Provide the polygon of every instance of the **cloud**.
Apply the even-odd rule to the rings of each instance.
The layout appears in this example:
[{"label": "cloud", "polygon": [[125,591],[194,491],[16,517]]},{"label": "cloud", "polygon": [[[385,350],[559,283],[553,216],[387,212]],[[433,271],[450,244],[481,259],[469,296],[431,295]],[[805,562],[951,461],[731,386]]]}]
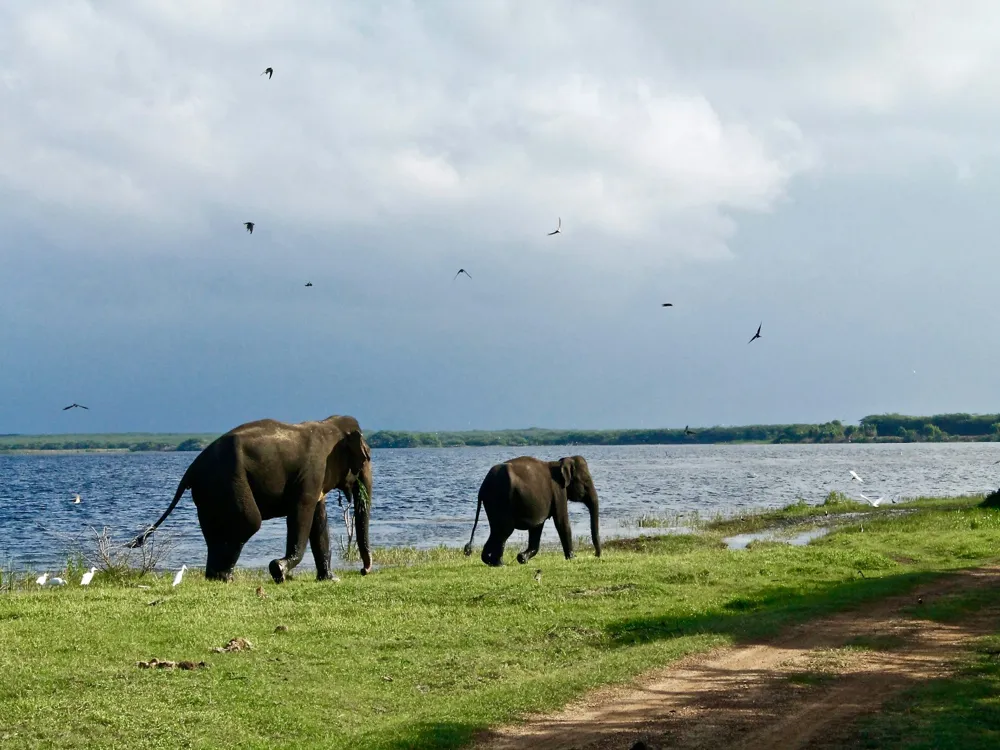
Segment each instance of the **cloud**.
[{"label": "cloud", "polygon": [[[15,2],[0,9],[0,39],[7,63],[0,79],[0,190],[50,235],[67,222],[75,237],[106,238],[110,224],[122,235],[203,239],[249,219],[278,236],[293,228],[314,235],[393,227],[404,237],[424,233],[497,247],[527,244],[536,251],[566,252],[544,234],[559,216],[578,256],[606,262],[623,252],[642,260],[725,256],[742,214],[775,211],[803,173],[902,173],[942,162],[964,176],[996,156],[997,99],[989,83],[1000,73],[1000,7],[982,0],[953,13],[945,3],[853,0],[825,8],[790,2],[767,5],[724,0],[678,8],[647,0],[626,0],[612,7],[597,2],[483,2],[280,3],[186,0],[93,3],[58,0],[48,3]],[[416,241],[427,254],[448,243]],[[268,65],[276,68],[273,80],[258,75]]]},{"label": "cloud", "polygon": [[[683,81],[666,62],[643,60],[647,32],[609,7],[592,4],[493,2],[428,4],[397,2],[344,4],[197,2],[90,3],[61,0],[47,4],[17,3],[0,11],[0,35],[10,63],[0,88],[0,187],[73,222],[74,232],[100,237],[111,221],[133,232],[206,234],[213,221],[256,221],[261,229],[280,223],[318,231],[407,223],[428,224],[466,239],[487,232],[491,243],[529,242],[546,250],[545,233],[558,216],[583,253],[608,259],[625,243],[638,257],[671,254],[699,257],[725,254],[737,212],[771,211],[796,175],[816,164],[816,154],[799,128],[786,117],[723,115],[712,99]],[[268,65],[276,68],[273,80],[258,75]]]}]

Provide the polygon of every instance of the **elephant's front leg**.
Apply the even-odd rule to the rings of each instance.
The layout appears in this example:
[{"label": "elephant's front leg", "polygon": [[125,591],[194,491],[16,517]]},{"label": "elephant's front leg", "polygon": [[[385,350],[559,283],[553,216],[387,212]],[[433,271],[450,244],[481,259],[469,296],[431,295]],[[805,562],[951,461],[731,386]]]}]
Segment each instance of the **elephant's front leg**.
[{"label": "elephant's front leg", "polygon": [[519,563],[524,564],[535,556],[539,550],[542,532],[544,523],[528,530],[528,547],[522,552],[518,553],[517,560]]},{"label": "elephant's front leg", "polygon": [[554,523],[563,549],[565,558],[570,559],[574,557],[572,537],[572,531],[567,507],[565,502],[559,503],[557,501],[553,515]]},{"label": "elephant's front leg", "polygon": [[309,542],[317,571],[317,580],[327,580],[333,577],[330,570],[330,547],[328,522],[325,499],[324,495],[316,506],[309,538]]},{"label": "elephant's front leg", "polygon": [[311,499],[305,498],[293,507],[289,512],[287,519],[286,553],[284,558],[272,560],[269,566],[269,571],[276,583],[283,583],[289,572],[301,562],[311,531],[316,508],[316,494],[311,493]]}]

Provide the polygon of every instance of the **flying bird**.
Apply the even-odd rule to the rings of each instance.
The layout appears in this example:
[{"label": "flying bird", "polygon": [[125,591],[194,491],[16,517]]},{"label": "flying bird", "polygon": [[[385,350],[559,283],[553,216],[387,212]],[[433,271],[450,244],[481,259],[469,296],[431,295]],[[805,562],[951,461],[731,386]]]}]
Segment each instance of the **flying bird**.
[{"label": "flying bird", "polygon": [[307,282],[305,285],[305,287],[311,287],[314,285],[310,282]]},{"label": "flying bird", "polygon": [[187,569],[186,565],[182,565],[181,569],[177,572],[173,580],[172,586],[175,587],[180,584],[185,570]]},{"label": "flying bird", "polygon": [[460,268],[453,279],[453,281],[461,274],[465,273],[464,274],[471,279],[472,278],[470,274],[463,268]]},{"label": "flying bird", "polygon": [[693,435],[696,433],[688,428],[690,427],[686,425],[684,429],[684,434],[687,435]]},{"label": "flying bird", "polygon": [[79,408],[89,410],[89,407],[84,406],[77,403],[74,403],[70,405],[65,407],[61,410],[69,410],[75,408]]},{"label": "flying bird", "polygon": [[859,493],[860,497],[873,506],[877,508],[884,498],[881,496],[877,498],[873,499],[866,496],[862,493]]},{"label": "flying bird", "polygon": [[249,233],[252,235],[255,224],[254,222],[244,222],[244,225]]},{"label": "flying bird", "polygon": [[96,567],[92,567],[88,572],[84,573],[81,579],[80,584],[82,586],[88,586],[93,578],[96,572]]},{"label": "flying bird", "polygon": [[860,483],[863,483],[863,481],[859,476],[854,470],[849,470],[849,472],[852,478],[853,479]]},{"label": "flying bird", "polygon": [[260,75],[262,76],[266,74],[270,80],[273,74],[273,68],[271,67],[267,67]]},{"label": "flying bird", "polygon": [[561,217],[559,217],[558,220],[557,228],[555,231],[548,233],[548,237],[556,234],[561,233]]},{"label": "flying bird", "polygon": [[74,497],[73,504],[77,504],[81,503],[81,497],[79,494],[75,494]]},{"label": "flying bird", "polygon": [[762,321],[756,332],[752,338],[748,341],[748,344],[753,342],[752,341],[756,339],[761,338],[761,335]]},{"label": "flying bird", "polygon": [[663,302],[662,307],[672,307],[673,305],[673,303],[664,303]]}]

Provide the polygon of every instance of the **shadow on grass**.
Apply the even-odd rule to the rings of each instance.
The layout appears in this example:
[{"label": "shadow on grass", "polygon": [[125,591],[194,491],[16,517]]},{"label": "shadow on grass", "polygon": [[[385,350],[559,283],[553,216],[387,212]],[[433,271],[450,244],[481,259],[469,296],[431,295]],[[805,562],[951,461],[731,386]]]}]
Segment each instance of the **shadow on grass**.
[{"label": "shadow on grass", "polygon": [[358,747],[375,746],[389,750],[436,750],[440,748],[457,748],[469,746],[475,737],[484,730],[484,726],[466,722],[417,722],[407,726],[400,736],[389,743],[385,744],[377,741],[371,744],[364,741],[358,743]]},{"label": "shadow on grass", "polygon": [[949,574],[936,572],[909,572],[900,574],[830,583],[805,593],[792,588],[779,586],[764,587],[754,595],[733,598],[714,612],[681,616],[669,615],[624,619],[608,625],[605,629],[611,647],[623,647],[695,634],[715,634],[730,636],[736,644],[746,643],[774,635],[780,628],[824,615],[845,610],[908,591],[920,584],[929,582]]}]

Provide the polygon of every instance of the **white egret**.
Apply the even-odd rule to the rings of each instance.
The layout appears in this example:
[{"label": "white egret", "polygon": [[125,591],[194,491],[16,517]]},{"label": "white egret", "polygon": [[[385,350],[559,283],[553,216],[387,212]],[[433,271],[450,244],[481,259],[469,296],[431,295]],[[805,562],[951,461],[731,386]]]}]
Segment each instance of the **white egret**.
[{"label": "white egret", "polygon": [[849,472],[852,478],[853,479],[860,483],[863,483],[863,481],[859,476],[854,470],[849,470]]},{"label": "white egret", "polygon": [[35,580],[36,584],[40,586],[44,586],[48,578],[48,573],[44,573]]},{"label": "white egret", "polygon": [[79,494],[75,494],[73,502],[73,504],[77,504],[81,503],[81,497]]},{"label": "white egret", "polygon": [[89,585],[94,576],[96,572],[96,567],[92,567],[89,571],[84,573],[81,579],[80,585],[85,586]]},{"label": "white egret", "polygon": [[177,572],[173,580],[172,586],[175,587],[180,584],[183,576],[184,571],[187,569],[186,565],[182,565],[181,569]]},{"label": "white egret", "polygon": [[866,501],[874,507],[878,507],[884,498],[883,496],[873,499],[869,498],[862,493],[859,493],[860,497]]},{"label": "white egret", "polygon": [[43,585],[50,586],[61,586],[66,585],[66,581],[59,577],[52,577]]}]

